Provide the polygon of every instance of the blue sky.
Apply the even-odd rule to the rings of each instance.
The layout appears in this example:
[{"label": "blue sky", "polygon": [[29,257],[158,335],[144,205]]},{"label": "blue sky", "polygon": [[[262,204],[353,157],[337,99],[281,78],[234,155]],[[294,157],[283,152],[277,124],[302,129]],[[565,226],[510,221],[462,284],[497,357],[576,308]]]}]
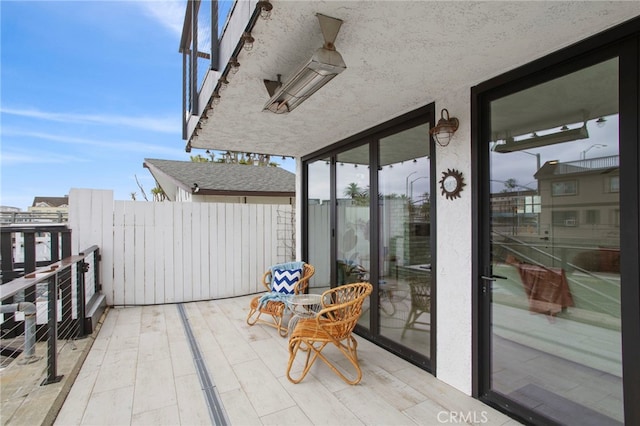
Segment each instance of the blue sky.
[{"label": "blue sky", "polygon": [[190,155],[205,154],[201,149],[185,153],[185,141],[181,139],[182,55],[178,52],[186,1],[13,1],[2,0],[0,4],[1,30],[0,92],[1,160],[0,204],[26,210],[36,196],[65,196],[73,188],[113,189],[116,200],[129,200],[133,191],[139,200],[143,200],[136,176],[150,199],[155,183],[150,173],[142,165],[145,157],[189,161]]}]

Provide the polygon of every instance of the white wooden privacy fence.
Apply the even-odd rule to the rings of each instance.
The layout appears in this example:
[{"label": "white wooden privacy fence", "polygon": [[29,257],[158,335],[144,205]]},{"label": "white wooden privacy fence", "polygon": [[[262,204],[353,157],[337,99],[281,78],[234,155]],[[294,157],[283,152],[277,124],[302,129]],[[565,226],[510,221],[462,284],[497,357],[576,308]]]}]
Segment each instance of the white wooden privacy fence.
[{"label": "white wooden privacy fence", "polygon": [[221,298],[256,293],[264,289],[260,283],[264,271],[272,264],[293,260],[295,256],[295,237],[294,208],[289,205],[114,201],[112,190],[72,189],[69,195],[69,225],[72,230],[72,249],[75,254],[79,248],[99,245],[102,254],[101,271],[102,290],[109,305],[143,305],[185,302]]}]

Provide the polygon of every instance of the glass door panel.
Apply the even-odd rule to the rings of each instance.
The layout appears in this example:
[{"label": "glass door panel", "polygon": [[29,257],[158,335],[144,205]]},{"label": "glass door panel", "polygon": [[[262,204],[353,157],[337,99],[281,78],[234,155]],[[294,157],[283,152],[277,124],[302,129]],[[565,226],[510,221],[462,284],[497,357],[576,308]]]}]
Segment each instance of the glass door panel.
[{"label": "glass door panel", "polygon": [[307,208],[307,233],[309,242],[308,247],[308,262],[315,267],[315,272],[310,281],[310,288],[318,290],[313,293],[318,293],[330,288],[330,245],[331,239],[330,216],[330,199],[331,195],[330,180],[330,157],[308,163]]},{"label": "glass door panel", "polygon": [[612,59],[496,100],[490,103],[492,140],[489,144],[490,178],[490,268],[494,281],[488,283],[490,290],[490,390],[562,424],[614,424],[623,420],[621,351],[618,102],[618,59]]},{"label": "glass door panel", "polygon": [[[369,157],[369,143],[337,154],[336,161],[336,262],[337,286],[356,282],[369,281],[371,260],[370,251],[370,200]],[[358,323],[368,329],[369,325],[369,309],[365,306],[364,313]],[[370,298],[365,303],[369,304]]]},{"label": "glass door panel", "polygon": [[379,140],[378,195],[379,228],[378,241],[378,258],[379,334],[429,358],[430,353],[431,327],[431,304],[430,189],[429,125],[423,124]]}]

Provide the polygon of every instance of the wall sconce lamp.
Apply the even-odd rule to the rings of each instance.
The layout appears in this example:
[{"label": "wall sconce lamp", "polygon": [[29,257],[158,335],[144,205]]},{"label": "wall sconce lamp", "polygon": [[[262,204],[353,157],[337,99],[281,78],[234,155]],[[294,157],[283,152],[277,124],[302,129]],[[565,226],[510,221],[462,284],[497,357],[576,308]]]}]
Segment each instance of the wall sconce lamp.
[{"label": "wall sconce lamp", "polygon": [[243,43],[243,48],[247,51],[251,51],[253,48],[253,44],[255,40],[252,36],[250,32],[244,32],[241,38],[241,39]]},{"label": "wall sconce lamp", "polygon": [[232,74],[236,74],[239,70],[240,64],[235,57],[232,57],[229,62],[229,64],[231,68],[231,72]]},{"label": "wall sconce lamp", "polygon": [[316,51],[312,57],[296,71],[286,83],[282,84],[279,77],[277,82],[264,80],[270,98],[262,110],[280,114],[292,111],[294,109],[337,75],[347,68],[340,53],[336,51],[334,43],[343,21],[339,19],[317,14],[324,40],[324,45]]},{"label": "wall sconce lamp", "polygon": [[[430,133],[438,144],[443,147],[448,145],[452,136],[457,130],[459,126],[459,121],[456,117],[450,118],[449,113],[447,109],[441,109],[441,117],[436,126],[430,129]],[[446,112],[446,120],[444,116]]]},{"label": "wall sconce lamp", "polygon": [[213,107],[212,102],[208,102],[203,111],[202,116],[204,119],[208,119],[213,113]]},{"label": "wall sconce lamp", "polygon": [[269,19],[271,15],[271,12],[273,8],[273,5],[267,0],[261,0],[256,3],[256,8],[260,10],[260,14],[261,18],[265,19]]},{"label": "wall sconce lamp", "polygon": [[192,193],[196,193],[199,192],[200,189],[197,183],[194,183],[191,189],[192,189]]},{"label": "wall sconce lamp", "polygon": [[221,92],[225,90],[229,84],[229,82],[225,76],[224,76],[219,79],[219,87],[218,91]]},{"label": "wall sconce lamp", "polygon": [[607,120],[603,117],[600,117],[596,122],[597,127],[601,128],[605,125]]}]

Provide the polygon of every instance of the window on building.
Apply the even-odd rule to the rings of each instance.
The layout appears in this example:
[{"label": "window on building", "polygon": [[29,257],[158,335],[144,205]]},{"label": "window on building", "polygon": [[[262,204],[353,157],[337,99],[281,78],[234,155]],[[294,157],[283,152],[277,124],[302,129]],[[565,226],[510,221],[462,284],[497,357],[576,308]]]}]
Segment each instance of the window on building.
[{"label": "window on building", "polygon": [[573,210],[569,211],[556,211],[552,212],[552,222],[554,226],[565,227],[573,227],[577,226],[578,222],[577,218],[578,216],[577,212]]},{"label": "window on building", "polygon": [[552,182],[552,196],[558,196],[577,195],[577,180],[572,180],[568,181]]},{"label": "window on building", "polygon": [[600,222],[600,211],[595,209],[585,210],[585,223],[588,225],[598,225]]}]

